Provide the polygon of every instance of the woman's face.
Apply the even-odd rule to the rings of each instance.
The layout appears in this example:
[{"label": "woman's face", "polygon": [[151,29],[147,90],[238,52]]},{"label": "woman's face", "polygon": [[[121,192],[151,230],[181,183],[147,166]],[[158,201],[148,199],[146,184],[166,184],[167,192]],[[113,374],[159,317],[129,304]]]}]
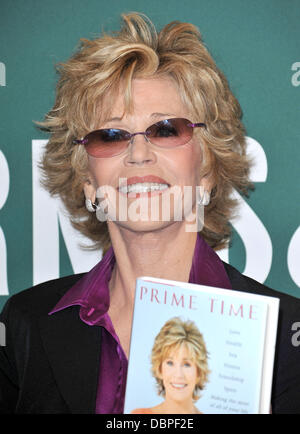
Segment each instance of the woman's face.
[{"label": "woman's face", "polygon": [[185,345],[181,345],[178,350],[174,350],[169,353],[167,358],[163,360],[161,368],[161,373],[159,377],[163,382],[165,390],[166,399],[170,399],[177,402],[184,401],[192,399],[193,393],[198,380],[198,374],[197,367]]},{"label": "woman's face", "polygon": [[[184,201],[182,197],[170,195],[170,191],[183,191],[186,185],[192,193],[192,197],[185,210],[185,214],[190,212],[195,204],[195,194],[196,186],[202,185],[206,188],[205,179],[200,177],[201,167],[203,158],[199,140],[194,137],[186,144],[173,148],[160,148],[152,144],[142,135],[136,135],[126,150],[122,154],[108,158],[97,158],[89,156],[89,166],[91,182],[94,190],[104,186],[110,186],[108,196],[111,209],[115,209],[116,223],[136,231],[160,228],[167,225],[173,224],[176,219],[176,209],[183,213]],[[186,118],[193,122],[201,122],[203,119],[192,119],[181,99],[175,85],[170,78],[153,78],[151,79],[134,79],[132,89],[133,111],[122,116],[124,109],[124,92],[120,91],[109,119],[97,128],[116,128],[123,129],[131,133],[145,131],[150,125],[161,120],[173,118]],[[155,182],[159,184],[167,184],[167,189],[144,194],[136,194],[119,192],[120,178],[126,179],[127,184],[138,184],[137,188],[146,182]],[[162,216],[162,211],[169,203],[170,215],[166,213]],[[143,204],[138,208],[136,200],[144,200]],[[140,212],[140,219],[135,218]],[[166,200],[169,193],[170,202]],[[144,180],[138,177],[149,177]],[[127,211],[124,218],[124,207]],[[147,204],[143,206],[146,199]]]}]

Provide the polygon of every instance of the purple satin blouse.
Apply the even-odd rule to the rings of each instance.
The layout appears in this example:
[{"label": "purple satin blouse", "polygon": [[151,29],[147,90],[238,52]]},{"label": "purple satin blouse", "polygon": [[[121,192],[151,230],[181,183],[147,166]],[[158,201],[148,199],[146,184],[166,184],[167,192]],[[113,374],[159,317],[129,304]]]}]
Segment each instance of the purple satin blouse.
[{"label": "purple satin blouse", "polygon": [[[115,262],[112,246],[97,265],[73,286],[59,301],[49,315],[74,305],[81,306],[79,313],[81,320],[91,326],[102,326],[101,354],[98,381],[98,391],[95,406],[95,414],[118,414],[123,413],[128,362],[110,318],[107,312],[110,304],[109,283]],[[232,289],[230,282],[222,262],[213,249],[209,247],[202,237],[198,234],[193,257],[192,265],[188,282],[230,289]]]}]

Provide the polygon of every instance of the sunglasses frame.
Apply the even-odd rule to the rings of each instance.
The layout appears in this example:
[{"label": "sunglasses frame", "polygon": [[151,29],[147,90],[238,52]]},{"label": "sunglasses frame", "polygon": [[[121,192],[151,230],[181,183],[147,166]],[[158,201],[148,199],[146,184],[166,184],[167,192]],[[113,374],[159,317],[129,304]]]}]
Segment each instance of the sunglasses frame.
[{"label": "sunglasses frame", "polygon": [[[104,128],[92,131],[87,134],[81,139],[77,139],[73,140],[73,144],[80,145],[87,145],[88,141],[87,137],[91,134],[99,131],[112,130],[120,131],[125,132],[128,139],[127,147],[122,151],[112,155],[103,157],[94,155],[89,153],[86,148],[86,152],[90,155],[94,156],[96,158],[111,158],[115,156],[119,155],[125,151],[128,147],[132,140],[136,135],[144,135],[147,140],[152,144],[161,148],[167,149],[171,149],[175,147],[182,146],[188,142],[185,141],[179,145],[173,146],[168,147],[168,146],[165,147],[154,143],[149,139],[147,131],[152,127],[162,124],[167,121],[171,121],[178,120],[185,121],[187,122],[187,126],[194,129],[195,128],[202,127],[206,128],[206,124],[201,122],[193,123],[187,119],[183,118],[171,118],[162,120],[150,125],[144,132],[140,132],[130,133],[127,131],[120,128]],[[193,132],[192,133],[190,139],[192,138]]]}]

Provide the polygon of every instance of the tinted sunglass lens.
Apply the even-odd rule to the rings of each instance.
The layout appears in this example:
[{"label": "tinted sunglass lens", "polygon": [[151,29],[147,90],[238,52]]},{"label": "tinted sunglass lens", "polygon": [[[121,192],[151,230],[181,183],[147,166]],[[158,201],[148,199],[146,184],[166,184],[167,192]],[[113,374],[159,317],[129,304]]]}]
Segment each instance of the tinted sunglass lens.
[{"label": "tinted sunglass lens", "polygon": [[130,137],[126,131],[117,129],[105,129],[101,130],[98,130],[91,133],[86,136],[87,142],[85,146],[88,153],[93,156],[98,157],[107,158],[122,153],[126,148],[128,144]]},{"label": "tinted sunglass lens", "polygon": [[151,142],[159,146],[164,147],[174,147],[182,145],[186,143],[192,138],[193,128],[189,127],[190,122],[185,119],[175,118],[161,121],[155,124],[148,128],[146,132],[148,137]]}]

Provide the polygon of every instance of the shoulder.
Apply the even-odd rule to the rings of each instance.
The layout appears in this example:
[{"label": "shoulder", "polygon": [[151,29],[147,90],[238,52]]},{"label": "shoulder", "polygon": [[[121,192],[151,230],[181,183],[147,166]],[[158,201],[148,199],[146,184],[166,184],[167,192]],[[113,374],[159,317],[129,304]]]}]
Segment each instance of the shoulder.
[{"label": "shoulder", "polygon": [[245,292],[250,292],[255,294],[262,295],[279,298],[280,302],[287,306],[294,306],[296,309],[300,307],[300,299],[298,298],[268,287],[251,278],[244,275],[239,272],[239,271],[229,264],[223,262],[226,271],[231,283],[234,290]]},{"label": "shoulder", "polygon": [[[249,277],[243,275],[233,267],[226,263],[224,263],[225,268],[234,290],[252,293],[265,296],[274,297],[279,299],[278,337],[278,344],[280,344],[280,348],[286,350],[286,346],[291,347],[290,343],[293,338],[295,324],[300,324],[300,299],[285,293],[274,290],[260,283]],[[298,350],[298,357],[300,353]]]},{"label": "shoulder", "polygon": [[36,316],[47,314],[67,291],[81,278],[85,275],[85,273],[81,273],[60,278],[44,282],[27,289],[21,291],[11,296],[6,303],[3,309],[1,317],[5,315],[8,311],[12,311],[15,313],[19,312],[24,314],[29,313],[34,314]]}]

